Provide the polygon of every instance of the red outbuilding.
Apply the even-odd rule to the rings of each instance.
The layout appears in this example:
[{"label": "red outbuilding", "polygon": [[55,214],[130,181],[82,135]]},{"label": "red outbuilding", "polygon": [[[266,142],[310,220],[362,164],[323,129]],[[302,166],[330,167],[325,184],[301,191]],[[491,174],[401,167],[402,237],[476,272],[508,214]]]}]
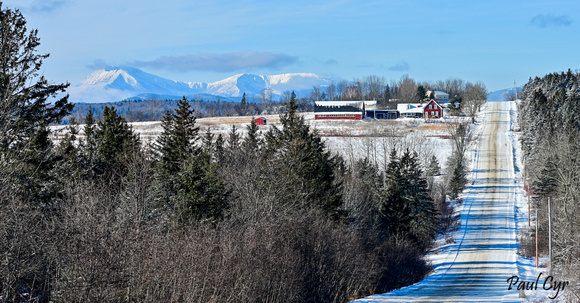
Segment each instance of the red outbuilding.
[{"label": "red outbuilding", "polygon": [[258,125],[266,125],[267,121],[268,120],[264,117],[259,117],[254,120],[257,126]]}]

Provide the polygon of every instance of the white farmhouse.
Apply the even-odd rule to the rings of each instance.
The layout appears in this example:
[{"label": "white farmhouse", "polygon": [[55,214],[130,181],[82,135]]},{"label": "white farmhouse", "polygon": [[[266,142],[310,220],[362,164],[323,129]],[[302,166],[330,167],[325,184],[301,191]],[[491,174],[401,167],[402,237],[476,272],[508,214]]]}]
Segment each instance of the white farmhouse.
[{"label": "white farmhouse", "polygon": [[[441,104],[445,103],[449,101],[449,94],[445,92],[436,90],[437,91],[430,91],[430,90],[426,92],[426,97],[434,99],[437,103]],[[431,94],[432,92],[434,96],[432,98]]]}]

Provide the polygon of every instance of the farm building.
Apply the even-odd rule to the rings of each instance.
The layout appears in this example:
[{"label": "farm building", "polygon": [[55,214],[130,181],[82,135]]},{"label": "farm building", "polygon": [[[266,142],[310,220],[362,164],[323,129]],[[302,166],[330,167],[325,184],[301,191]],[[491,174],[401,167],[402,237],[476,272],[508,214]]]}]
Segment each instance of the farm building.
[{"label": "farm building", "polygon": [[257,126],[258,125],[266,125],[267,121],[268,120],[264,117],[259,117],[254,120]]},{"label": "farm building", "polygon": [[366,112],[366,117],[374,119],[395,119],[399,118],[400,114],[399,111],[395,110],[383,110],[385,109],[379,110],[367,109]]},{"label": "farm building", "polygon": [[314,112],[316,120],[327,119],[344,119],[351,120],[364,119],[368,110],[366,109],[374,109],[376,106],[376,101],[316,101]]},{"label": "farm building", "polygon": [[401,117],[419,118],[423,117],[423,104],[419,103],[412,104],[408,103],[400,103],[396,105]]},{"label": "farm building", "polygon": [[443,108],[436,100],[431,100],[426,103],[414,103],[416,104],[403,103],[397,104],[397,109],[402,117],[421,118],[421,117],[428,118],[438,118],[443,116]]}]

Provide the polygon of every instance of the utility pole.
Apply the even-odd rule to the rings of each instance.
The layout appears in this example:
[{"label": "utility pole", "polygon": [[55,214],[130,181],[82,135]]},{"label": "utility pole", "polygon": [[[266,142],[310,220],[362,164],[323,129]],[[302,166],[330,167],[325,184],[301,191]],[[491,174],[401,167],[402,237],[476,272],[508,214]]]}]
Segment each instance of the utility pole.
[{"label": "utility pole", "polygon": [[535,236],[536,254],[536,268],[540,267],[539,266],[539,262],[538,243],[538,227],[539,223],[538,216],[538,208],[536,204],[536,221]]},{"label": "utility pole", "polygon": [[[528,206],[528,225],[530,228],[531,224],[531,215],[530,196],[530,191],[528,187],[527,189],[526,186],[526,157],[524,157],[523,170],[523,181],[524,191],[527,192]],[[529,187],[529,183],[528,186]]]},{"label": "utility pole", "polygon": [[551,198],[549,195],[548,200],[548,211],[549,235],[549,275],[552,275],[552,249],[552,225],[551,206]]},{"label": "utility pole", "polygon": [[517,101],[518,97],[517,99],[517,91],[516,82],[514,79],[514,85],[515,99],[514,101]]},{"label": "utility pole", "polygon": [[[531,224],[531,211],[530,198],[530,194],[528,191],[528,198],[527,196],[528,204],[528,225],[530,228]],[[537,216],[536,219],[537,221]]]}]

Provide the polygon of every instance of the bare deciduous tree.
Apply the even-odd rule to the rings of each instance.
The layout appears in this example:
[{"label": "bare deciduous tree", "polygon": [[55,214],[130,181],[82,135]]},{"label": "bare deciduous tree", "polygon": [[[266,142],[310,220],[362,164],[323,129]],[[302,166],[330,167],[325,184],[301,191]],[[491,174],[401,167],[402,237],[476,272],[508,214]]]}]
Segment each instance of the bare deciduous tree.
[{"label": "bare deciduous tree", "polygon": [[413,103],[418,101],[417,98],[417,85],[414,79],[410,78],[408,75],[404,75],[401,79],[399,83],[399,92],[398,99],[403,103]]}]

